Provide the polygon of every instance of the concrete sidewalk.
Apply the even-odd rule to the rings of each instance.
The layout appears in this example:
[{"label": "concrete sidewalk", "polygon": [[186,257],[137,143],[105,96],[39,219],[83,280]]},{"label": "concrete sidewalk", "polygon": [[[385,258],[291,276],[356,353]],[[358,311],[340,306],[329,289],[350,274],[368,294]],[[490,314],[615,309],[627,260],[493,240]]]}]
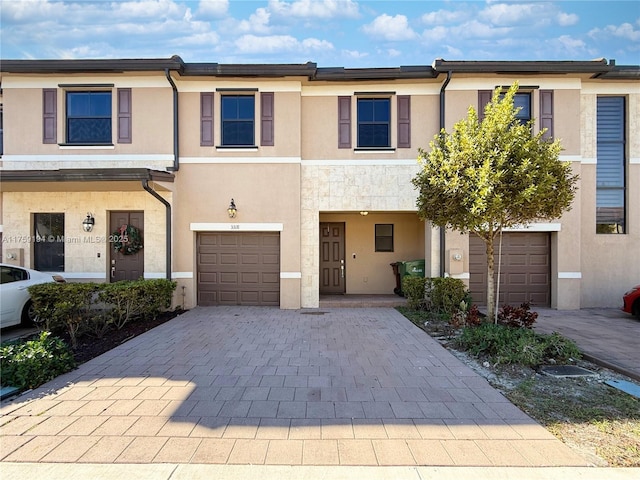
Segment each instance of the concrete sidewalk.
[{"label": "concrete sidewalk", "polygon": [[330,466],[588,466],[588,462],[509,402],[483,379],[393,309],[385,308],[296,311],[251,307],[199,307],[126,343],[2,407],[0,457],[3,462],[132,464],[208,464]]},{"label": "concrete sidewalk", "polygon": [[636,380],[640,381],[640,351],[638,347],[640,340],[640,320],[617,309],[588,309],[565,311],[535,308],[539,315],[537,321],[534,325],[535,330],[542,333],[558,332],[562,335],[575,341],[587,360],[617,371]]},{"label": "concrete sidewalk", "polygon": [[640,469],[569,467],[524,468],[520,467],[341,467],[259,466],[166,464],[158,465],[122,465],[26,464],[12,464],[2,463],[2,480],[23,480],[27,478],[54,480],[67,480],[73,478],[97,480],[237,480],[255,479],[266,480],[309,480],[313,479],[334,480],[534,480],[634,480],[640,477]]}]

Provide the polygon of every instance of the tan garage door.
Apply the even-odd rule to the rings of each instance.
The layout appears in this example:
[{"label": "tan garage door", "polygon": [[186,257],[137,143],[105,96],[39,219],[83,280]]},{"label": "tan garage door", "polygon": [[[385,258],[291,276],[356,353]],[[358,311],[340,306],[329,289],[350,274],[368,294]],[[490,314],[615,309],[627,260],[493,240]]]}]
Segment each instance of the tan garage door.
[{"label": "tan garage door", "polygon": [[197,235],[198,305],[206,306],[219,305],[279,305],[280,283],[280,238],[277,232],[200,233]]},{"label": "tan garage door", "polygon": [[[548,233],[537,232],[521,233],[511,233],[503,233],[501,276],[499,305],[507,304],[518,305],[529,300],[534,306],[543,307],[550,307],[550,237]],[[481,305],[486,305],[486,249],[484,242],[475,235],[470,235],[470,288],[474,303]],[[497,275],[498,244],[496,241],[495,252],[495,267]]]}]

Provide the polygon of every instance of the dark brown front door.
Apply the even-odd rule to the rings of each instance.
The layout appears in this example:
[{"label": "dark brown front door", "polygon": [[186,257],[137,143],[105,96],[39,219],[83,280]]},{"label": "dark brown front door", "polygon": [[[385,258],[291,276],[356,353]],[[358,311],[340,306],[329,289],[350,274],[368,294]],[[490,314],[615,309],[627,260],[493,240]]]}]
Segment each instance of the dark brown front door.
[{"label": "dark brown front door", "polygon": [[[117,252],[114,247],[114,243],[109,243],[109,249],[110,253],[109,262],[109,274],[111,282],[123,280],[138,280],[144,276],[144,248],[133,254],[125,255],[122,251]],[[109,235],[113,235],[124,225],[131,225],[139,230],[144,245],[144,212],[122,211],[112,211],[110,214],[110,224]]]},{"label": "dark brown front door", "polygon": [[320,223],[320,294],[343,294],[346,292],[345,271],[345,223]]}]

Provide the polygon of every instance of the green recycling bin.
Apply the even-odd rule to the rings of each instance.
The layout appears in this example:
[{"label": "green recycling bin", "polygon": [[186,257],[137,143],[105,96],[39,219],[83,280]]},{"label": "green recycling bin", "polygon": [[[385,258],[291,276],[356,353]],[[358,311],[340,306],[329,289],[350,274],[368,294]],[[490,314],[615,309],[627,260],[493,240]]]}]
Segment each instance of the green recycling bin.
[{"label": "green recycling bin", "polygon": [[425,258],[416,260],[401,262],[402,266],[399,266],[399,270],[401,278],[405,276],[425,277]]}]

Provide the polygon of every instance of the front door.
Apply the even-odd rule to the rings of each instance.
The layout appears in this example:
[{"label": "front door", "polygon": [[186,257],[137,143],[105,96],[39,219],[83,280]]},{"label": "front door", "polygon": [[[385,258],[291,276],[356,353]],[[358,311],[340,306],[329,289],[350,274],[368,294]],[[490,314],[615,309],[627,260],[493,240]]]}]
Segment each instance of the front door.
[{"label": "front door", "polygon": [[[141,249],[134,253],[128,254],[122,253],[126,250],[121,248],[118,252],[114,247],[114,243],[110,241],[109,246],[109,274],[111,282],[123,280],[138,280],[144,276],[144,248]],[[140,239],[144,245],[144,212],[124,211],[112,211],[110,214],[110,224],[109,235],[117,235],[123,226],[131,225],[137,229],[140,234]]]},{"label": "front door", "polygon": [[343,294],[346,292],[345,271],[345,223],[320,223],[320,294]]}]

